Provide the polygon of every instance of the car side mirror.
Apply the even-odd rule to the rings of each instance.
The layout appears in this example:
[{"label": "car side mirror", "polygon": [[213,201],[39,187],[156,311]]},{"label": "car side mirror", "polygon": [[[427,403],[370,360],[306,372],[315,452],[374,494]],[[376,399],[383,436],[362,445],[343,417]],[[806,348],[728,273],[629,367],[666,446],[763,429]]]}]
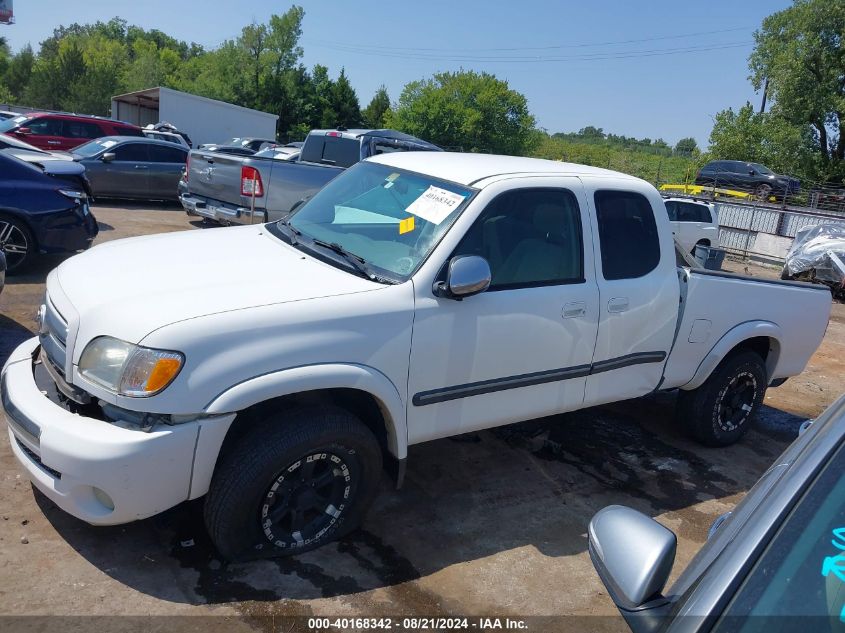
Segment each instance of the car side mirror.
[{"label": "car side mirror", "polygon": [[17,134],[24,135],[29,135],[32,133],[30,128],[26,127],[20,127],[16,132]]},{"label": "car side mirror", "polygon": [[636,612],[664,605],[667,601],[661,594],[671,572],[675,557],[677,540],[675,534],[649,517],[633,509],[624,506],[612,505],[601,510],[591,520],[588,531],[590,556],[595,567],[610,596],[618,608],[624,612]]},{"label": "car side mirror", "polygon": [[454,256],[449,262],[446,280],[437,282],[433,285],[433,291],[436,296],[458,300],[484,292],[490,285],[492,276],[488,262],[485,258],[474,255]]},{"label": "car side mirror", "polygon": [[116,154],[112,152],[105,152],[101,157],[101,161],[105,163],[107,163],[111,162],[116,159]]},{"label": "car side mirror", "polygon": [[756,175],[756,171],[754,169],[750,169],[749,171],[749,175],[753,176]]}]

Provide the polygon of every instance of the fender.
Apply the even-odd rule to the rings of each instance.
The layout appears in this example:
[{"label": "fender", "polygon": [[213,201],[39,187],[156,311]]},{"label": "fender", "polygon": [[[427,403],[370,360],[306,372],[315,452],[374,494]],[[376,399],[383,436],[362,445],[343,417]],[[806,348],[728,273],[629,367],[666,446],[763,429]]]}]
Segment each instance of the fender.
[{"label": "fender", "polygon": [[255,377],[233,386],[217,396],[205,409],[205,413],[211,415],[240,411],[248,407],[277,397],[310,391],[337,388],[351,388],[368,393],[374,397],[380,405],[386,418],[388,449],[394,457],[400,460],[407,458],[407,431],[406,406],[396,386],[381,372],[371,367],[357,364],[318,364],[296,367]]},{"label": "fender", "polygon": [[778,342],[777,349],[773,349],[767,357],[766,366],[768,376],[772,378],[779,359],[780,342],[783,336],[781,328],[773,322],[757,320],[742,323],[729,330],[714,346],[701,362],[691,380],[679,388],[686,390],[691,390],[701,386],[730,351],[745,340],[758,337],[765,337],[773,339]]}]

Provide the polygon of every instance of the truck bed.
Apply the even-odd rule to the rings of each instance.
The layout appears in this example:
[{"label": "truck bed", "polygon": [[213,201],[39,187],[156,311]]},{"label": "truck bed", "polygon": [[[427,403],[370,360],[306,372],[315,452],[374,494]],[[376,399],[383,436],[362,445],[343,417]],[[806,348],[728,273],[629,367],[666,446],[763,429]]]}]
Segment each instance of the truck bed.
[{"label": "truck bed", "polygon": [[665,368],[662,388],[689,388],[698,386],[700,376],[710,371],[723,357],[722,347],[729,349],[728,340],[741,329],[752,336],[776,338],[778,342],[770,347],[767,359],[767,368],[770,381],[800,373],[823,338],[830,313],[831,297],[827,288],[800,282],[762,279],[727,272],[679,268],[681,298],[676,339]]}]

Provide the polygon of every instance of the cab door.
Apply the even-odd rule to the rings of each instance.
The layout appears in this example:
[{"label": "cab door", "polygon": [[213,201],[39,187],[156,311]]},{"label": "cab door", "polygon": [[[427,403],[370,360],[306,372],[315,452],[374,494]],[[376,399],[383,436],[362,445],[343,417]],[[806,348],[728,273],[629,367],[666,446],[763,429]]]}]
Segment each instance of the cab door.
[{"label": "cab door", "polygon": [[39,148],[47,151],[64,150],[63,120],[57,117],[49,116],[44,116],[29,120],[15,132],[16,137]]},{"label": "cab door", "polygon": [[489,261],[493,280],[487,292],[458,301],[433,295],[431,279],[414,278],[415,312],[408,386],[408,424],[409,444],[579,408],[582,404],[586,377],[589,373],[598,324],[599,293],[594,274],[592,232],[580,179],[571,176],[512,180],[488,186],[466,213],[481,208],[456,247],[438,255],[439,278],[445,278],[445,266],[454,255],[480,255]]},{"label": "cab door", "polygon": [[674,247],[667,214],[662,213],[663,202],[653,188],[634,182],[607,182],[596,180],[588,188],[587,195],[595,210],[591,217],[594,227],[594,246],[600,254],[596,258],[599,295],[599,318],[597,339],[590,375],[587,380],[584,404],[588,406],[642,396],[656,389],[660,384],[666,359],[673,343],[679,305],[679,284],[676,272]]},{"label": "cab door", "polygon": [[[95,195],[134,198],[147,198],[149,193],[149,157],[146,143],[142,142],[128,141],[110,149],[98,159],[98,163],[89,171],[89,175]],[[103,160],[105,154],[114,154],[114,158],[110,160]]]}]

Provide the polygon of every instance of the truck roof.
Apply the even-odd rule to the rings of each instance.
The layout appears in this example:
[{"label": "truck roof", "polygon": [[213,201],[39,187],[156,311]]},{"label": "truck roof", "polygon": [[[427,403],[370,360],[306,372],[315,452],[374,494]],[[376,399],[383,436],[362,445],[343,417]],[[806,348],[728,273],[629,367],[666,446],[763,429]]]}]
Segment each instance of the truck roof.
[{"label": "truck roof", "polygon": [[369,161],[425,174],[464,185],[473,185],[490,177],[503,176],[546,175],[591,175],[639,180],[633,176],[610,170],[573,163],[541,159],[500,155],[441,152],[393,152],[366,159]]},{"label": "truck roof", "polygon": [[363,136],[367,136],[405,141],[416,143],[422,145],[430,146],[433,149],[439,150],[439,147],[429,142],[409,134],[390,129],[371,129],[357,128],[355,129],[317,129],[309,131],[309,136],[325,136],[330,135],[350,139],[358,139]]}]

